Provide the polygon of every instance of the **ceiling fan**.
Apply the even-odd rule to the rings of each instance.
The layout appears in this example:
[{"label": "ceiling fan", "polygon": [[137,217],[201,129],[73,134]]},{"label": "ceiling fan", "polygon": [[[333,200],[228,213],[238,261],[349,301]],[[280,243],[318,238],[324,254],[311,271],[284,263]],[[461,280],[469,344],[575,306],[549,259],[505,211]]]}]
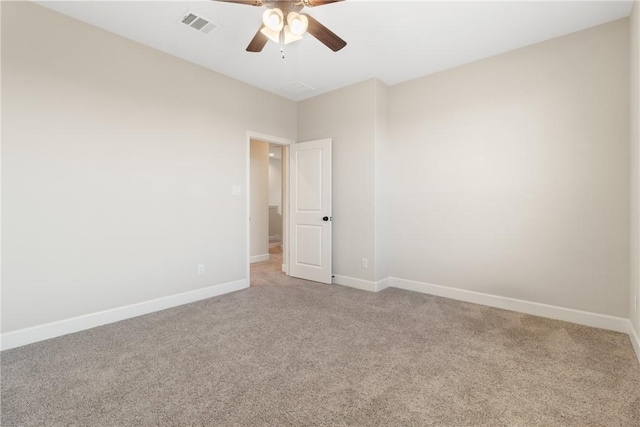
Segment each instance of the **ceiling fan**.
[{"label": "ceiling fan", "polygon": [[301,39],[306,31],[336,53],[348,44],[326,27],[309,15],[298,13],[305,7],[315,7],[337,2],[343,0],[290,0],[286,1],[276,0],[214,0],[216,1],[227,2],[259,7],[263,6],[267,8],[263,15],[263,24],[245,49],[249,52],[261,52],[269,39],[280,44],[282,53],[284,45]]}]

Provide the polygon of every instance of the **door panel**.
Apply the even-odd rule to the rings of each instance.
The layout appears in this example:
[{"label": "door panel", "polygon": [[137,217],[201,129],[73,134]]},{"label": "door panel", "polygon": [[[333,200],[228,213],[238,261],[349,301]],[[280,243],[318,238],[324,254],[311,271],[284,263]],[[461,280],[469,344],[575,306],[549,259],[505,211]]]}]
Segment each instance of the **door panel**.
[{"label": "door panel", "polygon": [[297,152],[297,172],[296,207],[299,212],[322,212],[322,153],[323,149],[310,149],[308,150],[302,150]]},{"label": "door panel", "polygon": [[289,275],[296,277],[330,284],[332,280],[331,259],[331,235],[332,231],[331,212],[331,139],[300,143],[290,146],[290,192],[291,196],[290,211],[290,260]]},{"label": "door panel", "polygon": [[322,267],[322,226],[297,225],[296,230],[296,240],[298,250],[297,254],[298,254],[297,260],[299,264],[316,267]]}]

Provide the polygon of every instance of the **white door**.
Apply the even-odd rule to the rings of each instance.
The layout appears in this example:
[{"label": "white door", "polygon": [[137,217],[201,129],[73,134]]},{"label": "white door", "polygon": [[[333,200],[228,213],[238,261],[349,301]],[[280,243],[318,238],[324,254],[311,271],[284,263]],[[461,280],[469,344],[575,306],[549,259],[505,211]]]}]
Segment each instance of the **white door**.
[{"label": "white door", "polygon": [[289,274],[294,277],[330,284],[332,280],[331,257],[332,240],[331,171],[331,139],[298,143],[290,146],[290,238],[290,259]]}]

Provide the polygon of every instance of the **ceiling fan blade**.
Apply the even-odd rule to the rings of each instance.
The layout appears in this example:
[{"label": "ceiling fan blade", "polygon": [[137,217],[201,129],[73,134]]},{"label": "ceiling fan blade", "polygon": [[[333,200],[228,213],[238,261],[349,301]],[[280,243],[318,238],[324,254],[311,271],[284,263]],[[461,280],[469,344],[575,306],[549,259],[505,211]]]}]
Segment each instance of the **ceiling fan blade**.
[{"label": "ceiling fan blade", "polygon": [[308,19],[308,27],[307,32],[324,44],[329,48],[335,52],[339,51],[347,45],[347,43],[326,27],[322,24],[309,15],[305,15]]},{"label": "ceiling fan blade", "polygon": [[246,5],[251,6],[262,6],[263,4],[261,0],[214,0],[212,1],[225,2],[234,3]]},{"label": "ceiling fan blade", "polygon": [[303,4],[304,2],[306,6],[313,7],[315,7],[333,3],[342,1],[344,0],[303,0]]},{"label": "ceiling fan blade", "polygon": [[262,26],[255,35],[247,47],[245,51],[252,52],[261,52],[264,47],[269,39],[261,31],[264,26]]}]

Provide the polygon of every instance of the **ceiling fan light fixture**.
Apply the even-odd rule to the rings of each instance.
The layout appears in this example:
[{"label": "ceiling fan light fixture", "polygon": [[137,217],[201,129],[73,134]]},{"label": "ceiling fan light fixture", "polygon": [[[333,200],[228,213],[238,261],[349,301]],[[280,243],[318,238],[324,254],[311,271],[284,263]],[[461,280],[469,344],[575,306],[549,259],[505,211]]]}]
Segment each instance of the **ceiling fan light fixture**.
[{"label": "ceiling fan light fixture", "polygon": [[246,51],[255,53],[261,52],[270,39],[279,44],[283,60],[284,58],[284,45],[301,39],[305,32],[336,53],[346,46],[346,42],[317,20],[313,16],[300,13],[304,7],[315,7],[343,1],[342,0],[216,0],[221,2],[241,4],[251,6],[262,6],[266,7],[262,15],[263,23],[247,46]]},{"label": "ceiling fan light fixture", "polygon": [[267,9],[263,14],[263,22],[266,28],[270,29],[270,30],[278,32],[283,29],[284,23],[284,16],[282,11],[279,8]]},{"label": "ceiling fan light fixture", "polygon": [[290,12],[287,16],[287,23],[290,30],[293,35],[300,36],[306,32],[308,27],[308,19],[305,15],[299,14],[295,12]]}]

